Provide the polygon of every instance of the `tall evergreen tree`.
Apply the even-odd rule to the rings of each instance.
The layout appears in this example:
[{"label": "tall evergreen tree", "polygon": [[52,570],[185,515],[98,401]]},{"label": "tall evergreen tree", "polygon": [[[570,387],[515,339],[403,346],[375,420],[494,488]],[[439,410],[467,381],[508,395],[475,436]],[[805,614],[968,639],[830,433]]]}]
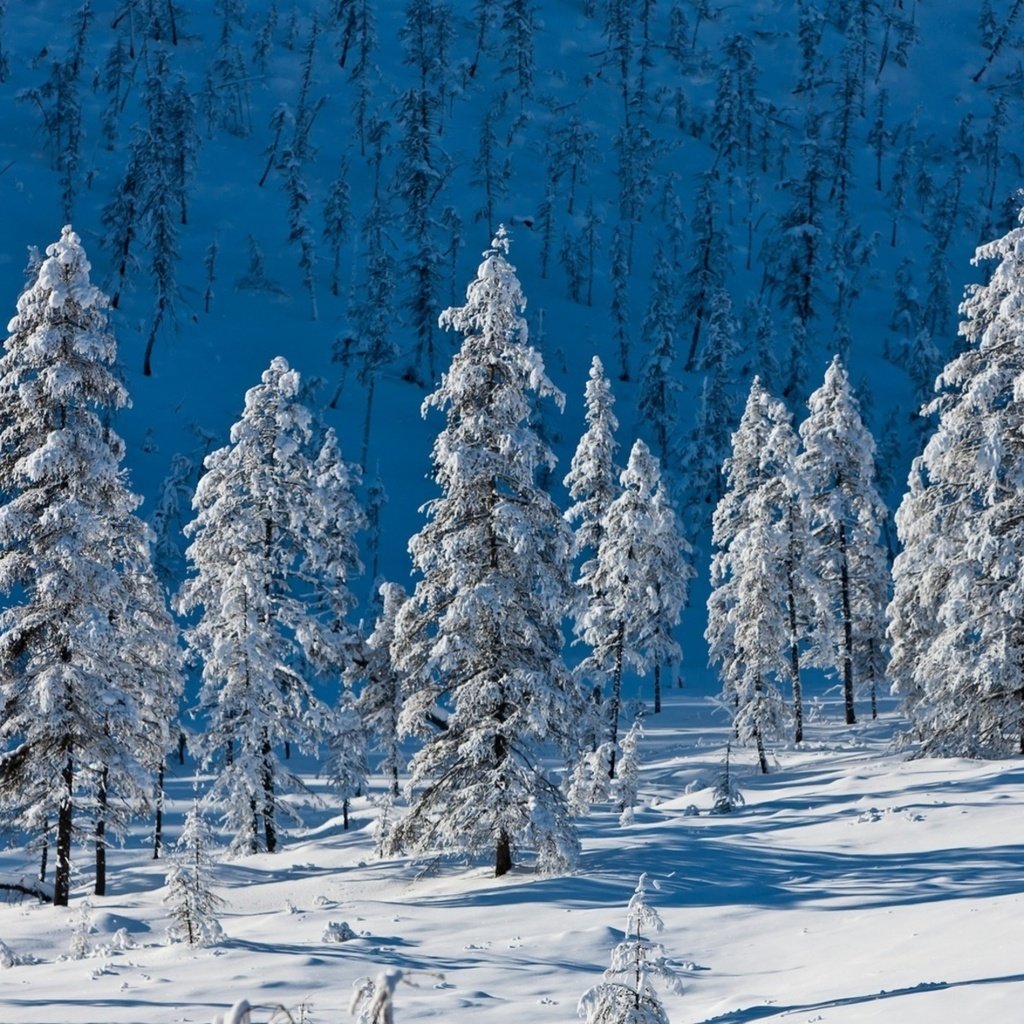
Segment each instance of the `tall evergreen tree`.
[{"label": "tall evergreen tree", "polygon": [[712,559],[706,635],[711,663],[717,665],[723,685],[723,704],[734,711],[736,738],[756,743],[761,770],[768,770],[764,741],[779,734],[788,716],[782,707],[776,684],[787,679],[792,685],[796,741],[802,740],[802,704],[800,670],[800,648],[815,587],[807,555],[812,543],[801,514],[800,497],[793,471],[797,440],[788,411],[754,379],[739,426],[732,437],[732,451],[725,463],[726,491],[714,511],[712,540],[717,550]]},{"label": "tall evergreen tree", "polygon": [[891,675],[911,725],[911,735],[928,754],[1000,758],[1024,751],[1024,652],[1020,637],[1021,578],[1019,567],[1024,542],[1021,482],[1024,478],[1024,422],[1018,397],[1024,361],[1021,309],[1024,298],[1024,226],[978,248],[975,260],[997,262],[988,284],[971,286],[960,309],[963,321],[959,330],[969,347],[947,365],[939,379],[940,393],[929,410],[939,413],[938,426],[911,472],[910,487],[896,518],[902,549],[893,568],[894,595],[889,608],[889,635],[892,645]]},{"label": "tall evergreen tree", "polygon": [[287,807],[281,799],[281,783],[295,784],[275,749],[285,742],[310,751],[331,734],[332,712],[313,691],[313,677],[320,666],[339,674],[339,650],[351,649],[352,638],[343,621],[344,599],[335,589],[345,574],[347,560],[336,541],[339,529],[348,538],[349,521],[336,504],[337,457],[329,454],[316,465],[309,452],[310,412],[298,402],[299,375],[279,356],[264,373],[261,384],[247,391],[243,416],[232,428],[230,444],[208,455],[193,503],[198,515],[185,529],[193,539],[186,554],[194,569],[176,601],[181,614],[199,613],[186,635],[191,650],[203,660],[200,705],[206,716],[206,729],[196,742],[204,765],[215,772],[209,800],[220,805],[237,850],[255,852],[259,847],[259,826],[262,819],[266,850],[273,853],[278,843],[278,814]]},{"label": "tall evergreen tree", "polygon": [[106,822],[116,803],[138,811],[152,796],[152,777],[168,745],[169,726],[181,685],[174,632],[150,563],[151,533],[134,512],[141,500],[127,490],[123,442],[109,425],[109,415],[129,403],[127,392],[115,373],[116,343],[107,323],[108,299],[89,281],[90,267],[78,236],[66,226],[19,300],[0,364],[0,587],[8,599],[0,618],[0,744],[0,798],[15,821],[44,840],[56,822],[54,904],[68,905],[73,837],[84,800],[98,808],[94,835],[98,851],[104,847]]},{"label": "tall evergreen tree", "polygon": [[[554,459],[531,425],[532,393],[562,401],[546,374],[538,352],[528,345],[522,289],[507,258],[508,238],[501,228],[468,290],[466,305],[444,312],[441,324],[462,332],[464,340],[441,384],[424,405],[445,410],[447,419],[433,449],[434,477],[442,493],[427,506],[428,523],[409,541],[414,567],[421,579],[397,617],[392,653],[396,666],[415,682],[402,710],[403,731],[427,733],[425,745],[411,760],[413,800],[409,815],[397,824],[391,841],[418,849],[454,848],[472,852],[493,851],[497,876],[510,871],[516,846],[532,844],[542,867],[559,868],[574,859],[578,842],[561,792],[546,775],[539,758],[546,747],[556,744],[568,756],[576,752],[580,697],[562,658],[561,616],[569,601],[571,536],[551,497],[536,484],[536,474]],[[443,716],[444,728],[429,725]]]},{"label": "tall evergreen tree", "polygon": [[828,593],[828,604],[818,609],[811,631],[810,663],[835,671],[842,679],[846,723],[856,722],[854,699],[857,686],[874,691],[882,680],[881,648],[884,642],[884,609],[887,602],[888,566],[880,535],[887,511],[875,485],[875,443],[864,424],[845,368],[837,356],[826,371],[824,382],[808,400],[809,415],[799,427],[803,450],[795,462],[805,488],[808,522],[817,543],[815,571]]},{"label": "tall evergreen tree", "polygon": [[[672,585],[662,558],[668,553],[655,540],[659,529],[665,528],[665,513],[655,505],[660,485],[660,467],[643,440],[634,443],[626,469],[620,474],[621,492],[604,514],[597,556],[586,565],[579,584],[590,596],[575,629],[591,651],[577,669],[582,677],[607,685],[606,719],[607,737],[612,749],[609,772],[614,775],[624,675],[630,668],[644,675],[655,661],[655,637],[663,641],[665,631],[657,624],[665,609],[662,599],[668,596]],[[683,588],[689,573],[677,560],[671,568],[681,573]],[[670,600],[677,618],[680,604]]]}]

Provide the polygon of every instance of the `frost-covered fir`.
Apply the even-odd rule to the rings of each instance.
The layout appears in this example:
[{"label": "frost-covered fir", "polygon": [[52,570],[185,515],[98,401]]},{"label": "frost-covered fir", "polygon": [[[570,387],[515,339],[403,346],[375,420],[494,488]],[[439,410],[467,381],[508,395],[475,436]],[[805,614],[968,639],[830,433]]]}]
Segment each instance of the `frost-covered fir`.
[{"label": "frost-covered fir", "polygon": [[627,909],[625,938],[612,951],[609,968],[604,972],[604,981],[585,992],[579,1000],[578,1015],[589,1024],[669,1024],[669,1019],[658,992],[658,986],[674,994],[682,993],[682,982],[660,944],[644,935],[663,931],[662,917],[647,902],[648,876],[642,873]]},{"label": "frost-covered fir", "polygon": [[19,300],[0,365],[0,588],[8,598],[0,619],[0,685],[5,713],[0,729],[0,796],[8,817],[44,850],[55,840],[54,904],[68,905],[73,831],[86,831],[80,816],[83,803],[92,805],[92,834],[97,850],[97,891],[104,891],[107,825],[123,825],[127,814],[147,807],[152,797],[153,778],[170,743],[170,722],[175,716],[182,686],[174,627],[150,562],[151,531],[134,513],[141,500],[127,489],[123,442],[108,423],[112,413],[128,404],[128,394],[114,371],[117,343],[108,325],[106,297],[90,282],[88,261],[78,236],[66,226]]},{"label": "frost-covered fir", "polygon": [[214,861],[212,855],[213,839],[198,801],[194,801],[192,806],[186,814],[183,827],[172,854],[172,867],[166,879],[167,890],[163,899],[171,921],[167,931],[170,942],[183,942],[193,947],[213,945],[222,940],[224,934],[217,915],[224,902],[211,888]]},{"label": "frost-covered fir", "polygon": [[366,640],[366,663],[351,675],[361,680],[356,707],[370,740],[370,745],[383,755],[378,769],[388,781],[391,797],[399,796],[399,772],[404,763],[399,748],[399,721],[403,697],[403,678],[393,664],[390,647],[394,638],[396,617],[407,598],[404,588],[394,583],[384,582],[379,587],[380,611],[373,631]]},{"label": "frost-covered fir", "polygon": [[885,674],[885,609],[888,599],[888,560],[880,538],[887,511],[875,484],[875,443],[864,424],[844,366],[837,355],[826,372],[824,381],[808,400],[809,414],[799,428],[803,449],[796,462],[806,500],[808,524],[817,544],[813,550],[813,570],[825,589],[827,602],[818,606],[810,630],[812,646],[808,662],[835,672],[842,680],[846,723],[856,721],[854,698],[858,688],[874,695]]},{"label": "frost-covered fir", "polygon": [[202,661],[201,709],[207,726],[195,743],[205,766],[215,772],[208,800],[221,808],[236,850],[254,852],[260,847],[260,822],[267,851],[276,849],[282,788],[295,783],[279,755],[279,746],[290,743],[310,752],[333,735],[334,713],[316,694],[313,683],[319,672],[340,676],[359,641],[344,617],[352,602],[344,585],[354,557],[351,534],[362,523],[342,482],[348,478],[330,431],[317,457],[312,457],[310,412],[298,401],[300,375],[278,356],[264,373],[261,384],[247,391],[243,416],[231,429],[230,444],[208,455],[193,503],[198,515],[185,530],[193,539],[186,553],[194,573],[183,586],[177,602],[182,614],[198,613],[186,635],[191,649]]},{"label": "frost-covered fir", "polygon": [[777,684],[788,681],[792,688],[797,741],[801,740],[802,709],[799,648],[817,587],[806,555],[814,546],[801,512],[799,483],[793,470],[798,441],[788,411],[754,379],[739,426],[732,438],[732,453],[725,463],[726,491],[714,512],[712,541],[717,549],[712,559],[706,635],[710,662],[717,666],[723,684],[722,703],[733,712],[737,740],[755,743],[762,772],[767,770],[764,740],[779,736],[788,718]]},{"label": "frost-covered fir", "polygon": [[[610,773],[614,775],[624,675],[628,670],[644,674],[650,669],[655,652],[655,638],[663,638],[658,622],[666,609],[661,593],[670,594],[673,587],[664,561],[665,549],[659,542],[659,530],[665,526],[664,509],[655,503],[661,484],[659,463],[643,441],[636,441],[620,480],[622,492],[605,513],[600,548],[579,583],[591,595],[576,627],[578,637],[591,649],[578,668],[581,677],[607,687],[606,710],[607,739],[612,745]],[[687,573],[679,567],[682,577],[673,586],[685,588]],[[674,612],[678,618],[679,604],[673,598]]]},{"label": "frost-covered fir", "polygon": [[911,736],[927,754],[999,758],[1024,752],[1024,644],[1019,630],[1024,597],[1020,567],[1024,549],[1024,418],[1021,401],[1024,362],[1024,227],[1015,227],[1003,237],[978,248],[974,262],[997,261],[989,283],[970,287],[962,304],[960,332],[970,347],[946,366],[938,382],[940,393],[930,408],[940,416],[936,430],[912,468],[908,491],[896,516],[902,550],[893,567],[894,592],[889,612],[893,683],[911,723]]},{"label": "frost-covered fir", "polygon": [[587,429],[581,437],[571,462],[570,471],[564,479],[572,503],[564,516],[575,527],[575,549],[577,553],[596,553],[603,534],[602,522],[608,508],[619,492],[617,480],[621,470],[614,464],[618,444],[614,436],[619,424],[613,410],[614,398],[600,358],[594,355],[585,392]]},{"label": "frost-covered fir", "polygon": [[532,845],[542,868],[561,869],[576,857],[577,839],[562,793],[544,771],[544,756],[559,750],[568,757],[578,751],[576,726],[582,715],[581,697],[562,659],[561,615],[570,602],[571,534],[552,498],[536,483],[538,471],[554,462],[531,423],[535,395],[562,399],[546,375],[540,355],[528,345],[523,292],[507,257],[508,238],[501,228],[468,290],[466,305],[444,311],[442,325],[462,332],[464,341],[439,387],[423,405],[444,410],[447,422],[433,446],[434,478],[442,493],[426,506],[427,522],[409,544],[418,583],[397,617],[391,650],[396,667],[410,677],[409,695],[402,709],[401,729],[424,736],[424,745],[411,762],[413,798],[409,814],[395,827],[394,842],[416,850],[455,849],[476,853],[491,850],[499,876],[512,868],[515,848]]}]

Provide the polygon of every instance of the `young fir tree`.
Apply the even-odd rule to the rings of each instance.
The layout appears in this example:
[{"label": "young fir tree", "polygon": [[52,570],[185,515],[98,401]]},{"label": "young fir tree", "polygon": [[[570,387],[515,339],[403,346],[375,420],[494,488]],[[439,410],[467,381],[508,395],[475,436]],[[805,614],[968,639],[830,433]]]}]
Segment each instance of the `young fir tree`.
[{"label": "young fir tree", "polygon": [[348,562],[336,533],[350,540],[352,525],[337,504],[337,467],[315,463],[309,452],[311,414],[298,401],[299,375],[279,356],[263,374],[262,383],[247,392],[243,417],[232,427],[230,445],[208,455],[193,503],[197,516],[185,529],[192,542],[186,553],[193,571],[176,600],[180,614],[199,613],[186,634],[191,649],[203,661],[200,705],[206,714],[206,729],[196,742],[204,765],[215,772],[209,801],[221,807],[236,850],[257,851],[261,819],[268,852],[276,850],[282,786],[297,782],[285,771],[275,748],[288,742],[310,751],[330,735],[333,713],[315,694],[312,677],[320,667],[341,674],[340,652],[351,648],[352,636],[343,619],[348,597],[335,591],[344,579]]},{"label": "young fir tree", "polygon": [[367,743],[366,729],[360,714],[352,690],[343,688],[329,743],[329,753],[324,768],[324,775],[342,801],[343,829],[348,830],[350,823],[350,804],[352,799],[362,793],[370,772],[366,757]]},{"label": "young fir tree", "polygon": [[545,373],[539,354],[528,345],[521,287],[507,258],[508,238],[501,228],[468,290],[466,305],[444,311],[441,323],[464,334],[463,346],[424,407],[444,409],[447,419],[433,449],[434,477],[442,493],[427,505],[428,521],[409,544],[419,583],[397,616],[391,652],[397,669],[412,679],[401,717],[402,731],[427,735],[411,764],[413,796],[410,812],[395,828],[392,843],[418,849],[493,850],[496,875],[510,871],[517,846],[533,845],[541,868],[559,869],[574,859],[578,841],[561,792],[546,775],[539,758],[542,750],[556,744],[567,757],[578,752],[576,727],[582,713],[581,697],[562,659],[561,617],[570,600],[571,535],[550,496],[536,484],[537,471],[554,459],[530,424],[534,394],[562,400]]},{"label": "young fir tree", "polygon": [[565,514],[566,521],[575,525],[574,546],[577,554],[596,554],[603,535],[603,519],[609,507],[619,492],[617,478],[620,472],[614,462],[618,444],[614,436],[619,423],[613,410],[614,398],[600,358],[594,355],[585,392],[585,420],[588,427],[581,437],[571,462],[570,469],[563,482],[567,489],[572,503]]},{"label": "young fir tree", "polygon": [[639,742],[644,733],[642,720],[639,716],[622,738],[619,745],[621,756],[613,787],[613,791],[620,810],[620,825],[624,827],[632,824],[638,799],[639,777]]},{"label": "young fir tree", "polygon": [[653,507],[660,484],[659,464],[643,441],[635,442],[626,468],[620,476],[621,492],[609,507],[602,521],[602,534],[596,557],[585,567],[579,583],[590,597],[576,625],[577,636],[590,647],[590,653],[579,665],[578,674],[608,687],[606,714],[607,739],[612,745],[609,774],[614,775],[624,674],[631,669],[643,674],[651,667],[657,618],[663,612],[659,589],[664,582],[660,551],[652,542],[658,525]]},{"label": "young fir tree", "polygon": [[210,888],[214,863],[212,855],[213,838],[197,799],[186,814],[183,827],[174,849],[173,866],[166,879],[167,891],[162,899],[172,920],[167,935],[172,942],[184,942],[193,947],[214,945],[223,939],[223,931],[216,915],[225,902]]},{"label": "young fir tree", "polygon": [[151,532],[134,513],[141,500],[127,490],[123,442],[109,425],[110,414],[129,403],[126,390],[114,372],[117,344],[107,324],[107,299],[89,280],[90,267],[78,236],[66,226],[20,299],[0,365],[0,588],[8,600],[0,619],[0,688],[5,715],[0,727],[0,796],[10,818],[48,845],[49,830],[56,824],[54,904],[68,905],[73,834],[84,800],[96,807],[94,836],[98,851],[105,848],[105,826],[116,805],[139,811],[152,799],[152,777],[165,752],[181,684],[174,629],[150,563]]},{"label": "young fir tree", "polygon": [[395,634],[396,619],[408,596],[399,584],[384,582],[379,587],[381,608],[373,631],[366,640],[367,658],[365,665],[353,668],[353,675],[363,680],[356,707],[374,746],[383,755],[379,769],[388,781],[391,798],[399,796],[399,774],[402,764],[399,742],[399,726],[403,697],[403,677],[394,666],[390,650]]},{"label": "young fir tree", "polygon": [[682,982],[660,944],[646,937],[644,933],[659,932],[664,928],[662,918],[647,902],[647,874],[642,874],[627,909],[625,937],[612,951],[609,968],[604,972],[604,981],[585,992],[579,1000],[578,1015],[589,1024],[668,1024],[668,1016],[654,983],[674,994],[682,993]]},{"label": "young fir tree", "polygon": [[818,606],[811,624],[808,663],[834,671],[842,677],[845,719],[849,725],[856,721],[854,698],[857,687],[873,690],[882,680],[880,651],[885,637],[884,611],[888,598],[888,562],[880,537],[887,511],[875,485],[875,442],[864,425],[844,367],[837,356],[828,368],[823,383],[808,400],[809,414],[799,428],[803,449],[795,464],[804,486],[808,523],[816,542],[813,569],[827,596]]},{"label": "young fir tree", "polygon": [[939,379],[940,393],[928,411],[939,413],[938,426],[912,470],[909,489],[896,518],[902,549],[893,568],[894,595],[889,608],[889,635],[892,645],[891,676],[911,725],[911,734],[925,754],[1002,758],[1024,751],[1024,652],[1018,629],[1021,598],[1020,554],[1024,543],[1020,482],[1024,465],[1024,419],[1017,399],[1024,363],[1021,312],[1024,290],[1023,227],[1016,227],[1003,237],[978,248],[975,261],[997,261],[988,284],[971,286],[961,307],[961,333],[970,347],[948,364]]}]

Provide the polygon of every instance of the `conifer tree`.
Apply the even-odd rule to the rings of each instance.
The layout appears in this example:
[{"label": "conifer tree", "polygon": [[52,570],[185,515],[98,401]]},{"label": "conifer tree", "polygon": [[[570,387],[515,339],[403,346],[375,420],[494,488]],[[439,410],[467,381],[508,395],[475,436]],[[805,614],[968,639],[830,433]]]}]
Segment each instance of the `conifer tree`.
[{"label": "conifer tree", "polygon": [[817,609],[811,631],[810,663],[835,671],[842,678],[845,720],[849,725],[856,721],[854,698],[857,687],[873,688],[881,681],[878,652],[884,640],[883,610],[887,602],[888,565],[879,537],[887,512],[875,484],[875,443],[863,422],[845,368],[837,356],[826,371],[824,382],[808,399],[809,415],[799,427],[803,450],[795,462],[804,484],[809,527],[816,540],[814,570],[827,594],[827,601]]},{"label": "conifer tree", "polygon": [[[590,654],[579,664],[578,674],[608,687],[606,710],[606,736],[613,746],[609,773],[614,775],[624,673],[631,669],[643,674],[652,666],[656,654],[666,653],[654,638],[663,639],[658,617],[674,611],[677,618],[680,604],[667,596],[673,586],[685,588],[688,572],[676,581],[670,581],[662,558],[666,550],[656,539],[659,528],[664,528],[663,514],[655,503],[661,482],[659,464],[643,441],[635,442],[626,468],[620,476],[621,493],[610,505],[601,523],[601,537],[596,557],[584,566],[579,585],[588,593],[588,601],[576,625],[576,633],[590,648]],[[678,555],[675,568],[679,571]]]},{"label": "conifer tree", "polygon": [[216,915],[225,903],[211,888],[211,877],[214,864],[212,854],[213,838],[202,812],[200,802],[196,799],[186,815],[183,827],[174,849],[173,866],[166,879],[167,891],[163,899],[171,918],[168,935],[172,942],[184,942],[193,947],[213,945],[222,940],[224,934]]},{"label": "conifer tree", "polygon": [[356,707],[374,746],[382,755],[380,770],[388,780],[390,793],[393,798],[399,796],[399,773],[402,763],[399,747],[399,723],[404,695],[402,675],[395,668],[390,649],[395,636],[396,620],[407,596],[403,588],[395,583],[383,582],[379,588],[381,607],[374,629],[366,641],[366,663],[351,670],[353,675],[363,679]]},{"label": "conifer tree", "polygon": [[424,745],[411,762],[413,795],[410,813],[394,828],[393,843],[418,849],[461,849],[472,853],[493,850],[496,875],[508,873],[517,847],[532,844],[542,867],[558,869],[573,860],[578,842],[560,790],[549,780],[537,758],[542,747],[553,743],[569,757],[577,752],[576,724],[582,712],[580,695],[562,659],[561,615],[569,601],[571,536],[551,497],[536,484],[537,471],[554,460],[530,423],[534,393],[561,401],[536,351],[528,345],[521,287],[507,258],[508,238],[501,228],[468,290],[466,305],[444,311],[441,324],[463,333],[463,345],[424,408],[436,407],[446,412],[446,424],[433,447],[434,477],[442,493],[427,506],[428,521],[409,544],[419,582],[397,617],[392,653],[397,670],[410,675],[410,692],[402,710],[401,730],[426,734]]},{"label": "conifer tree", "polygon": [[68,904],[73,836],[84,800],[98,807],[94,839],[104,849],[106,821],[120,807],[140,811],[152,797],[152,777],[166,750],[181,685],[173,628],[150,563],[151,533],[134,512],[141,500],[127,490],[123,442],[109,425],[109,415],[128,404],[128,393],[114,372],[117,345],[107,323],[108,299],[89,281],[90,267],[78,236],[66,226],[19,300],[0,364],[0,586],[8,601],[0,619],[0,695],[6,714],[0,726],[0,797],[13,821],[46,834],[56,822],[54,904]]},{"label": "conifer tree", "polygon": [[909,489],[897,513],[897,531],[903,548],[893,567],[894,594],[889,609],[889,636],[892,646],[891,676],[911,725],[911,735],[923,753],[944,756],[1005,757],[1024,751],[1024,664],[1019,637],[1021,522],[1022,416],[1017,396],[1024,360],[1020,311],[1024,294],[1024,263],[1021,256],[1024,226],[978,248],[974,261],[996,262],[988,284],[970,286],[961,308],[960,332],[969,347],[946,366],[939,379],[940,393],[927,411],[939,413],[938,425],[912,470]]},{"label": "conifer tree", "polygon": [[604,981],[590,989],[581,996],[577,1013],[588,1024],[668,1024],[668,1016],[654,983],[673,993],[682,993],[682,983],[661,945],[647,937],[643,933],[660,932],[664,927],[661,917],[647,902],[648,875],[642,874],[627,909],[625,937],[612,951],[610,965],[604,973]]},{"label": "conifer tree", "polygon": [[576,523],[574,548],[577,554],[585,552],[596,553],[603,534],[603,518],[618,492],[617,478],[619,473],[614,461],[618,444],[614,436],[619,423],[613,410],[614,398],[600,358],[594,355],[585,392],[585,419],[587,427],[578,444],[570,465],[570,470],[563,482],[568,489],[572,503],[564,515],[569,524]]},{"label": "conifer tree", "polygon": [[276,746],[286,742],[311,751],[330,734],[334,716],[312,688],[317,669],[343,670],[342,653],[355,642],[343,619],[348,592],[336,590],[352,564],[344,546],[352,541],[350,514],[338,503],[340,462],[329,434],[327,452],[316,464],[310,454],[310,412],[298,402],[299,375],[279,356],[263,374],[262,383],[247,392],[243,415],[231,430],[231,443],[208,456],[193,504],[198,516],[185,528],[192,541],[187,553],[194,575],[183,584],[177,603],[180,614],[199,613],[186,635],[191,650],[202,659],[201,706],[206,715],[206,730],[196,741],[204,766],[215,770],[209,801],[221,807],[236,850],[256,852],[261,819],[268,853],[276,850],[282,785],[295,784],[278,757]]}]

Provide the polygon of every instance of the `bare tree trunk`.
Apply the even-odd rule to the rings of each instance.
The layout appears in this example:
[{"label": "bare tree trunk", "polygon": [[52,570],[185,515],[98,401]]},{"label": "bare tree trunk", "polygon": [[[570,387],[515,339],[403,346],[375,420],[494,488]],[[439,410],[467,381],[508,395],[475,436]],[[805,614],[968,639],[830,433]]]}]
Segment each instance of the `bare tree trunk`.
[{"label": "bare tree trunk", "polygon": [[843,671],[845,718],[847,724],[854,724],[856,720],[854,704],[853,651],[853,633],[846,528],[845,523],[840,523],[839,538],[841,569],[841,596],[843,620]]},{"label": "bare tree trunk", "polygon": [[73,800],[74,767],[71,755],[69,750],[66,763],[62,773],[62,794],[58,814],[56,844],[56,862],[53,901],[54,906],[68,906],[70,888]]},{"label": "bare tree trunk", "polygon": [[262,779],[264,794],[263,811],[266,847],[268,853],[276,852],[277,844],[277,834],[275,816],[275,802],[273,768],[270,758],[271,748],[268,736],[264,735],[262,751],[263,756]]},{"label": "bare tree trunk", "polygon": [[155,818],[153,854],[152,859],[159,859],[162,846],[163,813],[164,805],[164,785],[165,767],[162,761],[157,772],[155,803]]},{"label": "bare tree trunk", "polygon": [[511,850],[511,842],[508,834],[503,828],[499,833],[496,847],[495,870],[495,877],[500,877],[508,873],[511,869],[513,865]]},{"label": "bare tree trunk", "polygon": [[104,766],[101,773],[97,794],[97,815],[95,827],[95,871],[94,894],[98,896],[106,896],[106,842],[105,835],[106,829],[108,768]]}]

